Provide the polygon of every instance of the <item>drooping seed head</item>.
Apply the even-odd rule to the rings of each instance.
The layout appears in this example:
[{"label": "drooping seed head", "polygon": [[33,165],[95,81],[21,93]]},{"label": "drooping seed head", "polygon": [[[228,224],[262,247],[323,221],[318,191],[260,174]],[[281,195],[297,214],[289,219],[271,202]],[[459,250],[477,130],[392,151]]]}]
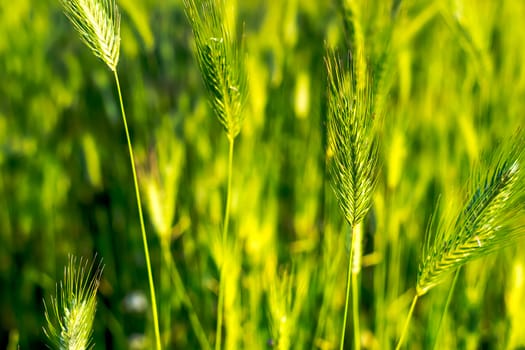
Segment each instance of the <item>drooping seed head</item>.
[{"label": "drooping seed head", "polygon": [[518,134],[510,143],[497,152],[488,165],[479,167],[471,182],[468,199],[463,207],[457,214],[455,219],[440,223],[437,228],[436,234],[427,239],[423,252],[423,260],[420,264],[417,280],[416,292],[420,297],[446,278],[448,274],[472,260],[486,255],[501,249],[513,243],[519,238],[525,235],[525,138],[523,134]]}]

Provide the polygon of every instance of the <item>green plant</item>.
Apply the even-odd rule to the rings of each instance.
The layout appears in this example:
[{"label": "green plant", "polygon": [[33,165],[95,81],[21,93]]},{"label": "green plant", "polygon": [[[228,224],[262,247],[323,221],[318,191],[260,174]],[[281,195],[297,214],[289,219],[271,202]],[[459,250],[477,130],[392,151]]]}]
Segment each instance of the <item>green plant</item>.
[{"label": "green plant", "polygon": [[[371,84],[368,80],[362,81],[353,79],[354,73],[342,69],[340,60],[331,54],[325,59],[328,75],[328,148],[333,157],[331,171],[336,195],[341,209],[347,222],[351,228],[351,243],[347,274],[347,289],[340,349],[344,347],[344,342],[350,290],[352,284],[352,300],[354,335],[354,344],[356,349],[360,348],[359,306],[358,279],[361,268],[363,232],[362,223],[371,205],[372,196],[376,180],[377,148],[373,132],[373,99],[371,91]],[[354,67],[359,66],[356,62]],[[361,57],[357,58],[358,63]]]},{"label": "green plant", "polygon": [[243,61],[243,49],[235,37],[234,24],[228,14],[225,2],[221,0],[206,0],[202,1],[190,0],[185,0],[184,4],[187,16],[191,24],[195,40],[195,54],[201,73],[203,81],[209,95],[212,107],[226,133],[229,145],[226,202],[224,208],[224,220],[221,238],[221,257],[219,263],[220,274],[215,348],[221,350],[225,291],[225,268],[228,251],[228,234],[230,218],[234,145],[235,139],[240,132],[243,116],[242,109],[246,95],[246,78]]},{"label": "green plant", "polygon": [[[198,63],[196,43],[183,1],[116,0],[121,17],[118,70],[131,136],[154,279],[162,348],[193,349],[215,347],[219,337],[221,349],[339,349],[393,350],[397,344],[416,290],[418,270],[432,250],[421,251],[427,240],[432,247],[439,228],[452,226],[473,195],[472,173],[492,174],[494,166],[473,166],[498,142],[523,125],[525,88],[524,1],[402,1],[230,0],[211,3],[225,10],[220,21],[233,35],[232,42],[247,53],[241,57],[248,78],[246,101],[240,114],[240,133],[235,137],[226,245],[222,244],[228,188],[229,139],[216,115],[215,98],[223,90],[210,92]],[[5,83],[0,84],[0,288],[0,347],[12,350],[44,347],[42,292],[47,298],[55,293],[56,264],[71,252],[85,256],[96,250],[104,259],[105,267],[92,337],[95,348],[155,349],[149,285],[132,182],[120,107],[112,71],[78,40],[78,33],[60,11],[60,1],[0,1],[0,75]],[[508,247],[445,272],[442,266],[426,265],[419,292],[432,285],[416,303],[401,347],[419,349],[515,349],[524,346],[525,280],[524,239]],[[339,48],[342,59],[364,57],[366,65],[340,64],[341,70],[355,88],[372,78],[373,125],[378,144],[377,184],[372,191],[371,207],[354,235],[333,191],[335,156],[328,144],[326,47]],[[220,51],[220,34],[202,35],[211,50]],[[350,261],[359,256],[360,273],[347,275]],[[208,5],[195,1],[200,16],[211,16]],[[351,253],[352,239],[361,243],[361,254]],[[347,311],[344,344],[341,340],[345,307]],[[511,221],[525,220],[521,211]],[[135,309],[129,302],[140,301]]]},{"label": "green plant", "polygon": [[[176,137],[171,118],[164,121],[155,133],[155,152],[149,153],[147,163],[140,167],[139,175],[141,178],[146,200],[146,205],[154,231],[159,236],[163,265],[161,269],[160,288],[164,295],[163,307],[160,313],[165,315],[161,322],[165,328],[163,339],[168,345],[170,340],[171,318],[173,294],[177,296],[188,310],[190,323],[197,337],[201,349],[211,349],[208,339],[184,284],[178,268],[172,256],[170,248],[172,242],[180,232],[175,233],[174,220],[176,212],[176,202],[180,181],[180,177],[183,171],[183,160],[185,149],[184,144]],[[184,226],[184,219],[180,220],[178,227]]]},{"label": "green plant", "polygon": [[141,202],[140,192],[135,164],[133,149],[128,128],[117,69],[120,50],[120,15],[115,0],[60,0],[64,8],[64,12],[79,33],[82,40],[91,50],[95,56],[99,57],[112,70],[117,88],[122,116],[128,147],[139,217],[149,282],[152,312],[156,345],[156,349],[161,349],[160,335],[154,284]]},{"label": "green plant", "polygon": [[57,286],[56,296],[52,297],[49,306],[44,302],[47,325],[44,329],[44,333],[56,349],[63,350],[84,350],[93,348],[91,337],[96,310],[96,296],[100,281],[103,269],[100,262],[94,270],[94,260],[90,265],[87,260],[81,258],[78,262],[74,256],[70,256],[68,263],[64,270],[64,279]]},{"label": "green plant", "polygon": [[454,220],[449,220],[446,216],[437,226],[435,235],[428,235],[424,247],[417,277],[416,291],[401,335],[398,342],[397,349],[401,349],[411,317],[418,299],[438,284],[443,282],[450,273],[458,270],[468,262],[499,250],[512,244],[519,238],[525,235],[523,216],[525,209],[523,202],[525,191],[525,172],[523,168],[525,159],[525,137],[520,133],[493,155],[488,165],[480,166],[473,175],[468,193],[468,200],[458,214],[449,216]]}]

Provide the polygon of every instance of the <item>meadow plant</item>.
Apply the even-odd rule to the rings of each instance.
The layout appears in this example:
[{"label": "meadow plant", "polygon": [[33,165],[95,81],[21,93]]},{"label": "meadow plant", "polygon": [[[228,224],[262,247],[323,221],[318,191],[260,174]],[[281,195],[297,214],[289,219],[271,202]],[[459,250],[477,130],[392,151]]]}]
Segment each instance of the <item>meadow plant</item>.
[{"label": "meadow plant", "polygon": [[[381,349],[407,348],[462,349],[523,348],[525,262],[521,254],[525,221],[523,168],[525,143],[520,135],[503,144],[487,162],[478,162],[483,152],[523,124],[525,88],[523,2],[435,1],[256,1],[218,0],[140,1],[117,0],[60,0],[83,43],[114,73],[118,102],[107,72],[87,68],[81,57],[64,48],[68,28],[54,22],[56,8],[47,1],[0,1],[0,75],[10,84],[0,84],[0,285],[13,288],[0,288],[0,349],[39,348],[42,339],[39,292],[56,288],[49,276],[55,269],[57,256],[75,248],[92,247],[105,255],[104,306],[93,322],[95,294],[101,271],[83,260],[68,264],[65,278],[46,307],[50,345],[60,348],[122,348],[245,349]],[[134,131],[152,139],[132,147],[117,70],[120,55],[129,58],[126,74],[133,80]],[[103,115],[117,116],[120,106],[130,159],[114,157],[123,146]],[[140,314],[119,307],[132,288],[149,288],[151,310],[140,292]],[[140,220],[127,220],[130,173],[121,170],[130,161]],[[148,278],[136,278],[137,249],[144,249]],[[347,47],[350,64],[324,49]],[[146,236],[141,194],[151,229],[153,236]],[[69,118],[71,111],[90,118]],[[152,265],[160,271],[153,284]]]},{"label": "meadow plant", "polygon": [[183,143],[175,136],[172,120],[165,118],[155,134],[155,150],[150,152],[146,163],[140,167],[139,175],[142,180],[143,191],[145,195],[145,201],[154,232],[159,236],[163,264],[160,275],[160,289],[163,295],[161,302],[163,306],[160,311],[161,321],[166,330],[162,332],[162,339],[166,344],[170,343],[171,318],[173,293],[179,298],[188,311],[190,323],[196,335],[201,349],[209,349],[210,347],[207,337],[184,284],[180,273],[171,253],[171,242],[184,233],[186,219],[182,217],[177,225],[174,224],[181,173],[183,173],[185,148]]},{"label": "meadow plant", "polygon": [[[347,237],[351,242],[347,274],[347,288],[343,326],[340,345],[341,350],[344,345],[350,288],[350,283],[352,287],[353,325],[354,331],[354,345],[356,349],[360,349],[359,304],[359,284],[358,279],[361,268],[363,232],[363,221],[371,205],[372,196],[376,180],[377,144],[374,139],[373,128],[373,102],[369,78],[364,81],[355,80],[353,71],[344,69],[339,59],[332,53],[327,56],[325,60],[328,74],[328,153],[331,157],[332,166],[331,171],[333,179],[335,193],[344,216],[351,229],[351,237]],[[354,61],[354,67],[359,66]]]},{"label": "meadow plant", "polygon": [[161,348],[161,344],[154,283],[144,222],[139,188],[132,144],[128,128],[117,69],[120,50],[120,15],[115,0],[60,0],[66,15],[79,33],[82,40],[91,50],[93,54],[101,59],[112,70],[117,88],[122,116],[128,147],[140,223],[145,257],[148,274],[154,331],[157,350]]},{"label": "meadow plant", "polygon": [[[187,16],[191,24],[195,40],[195,54],[212,107],[219,121],[225,130],[229,144],[227,186],[226,202],[224,209],[224,220],[221,240],[221,249],[219,265],[220,274],[215,349],[221,349],[222,337],[224,302],[226,286],[225,276],[227,252],[232,186],[232,176],[234,145],[235,139],[240,132],[243,118],[243,107],[246,97],[246,76],[244,68],[243,46],[241,41],[236,40],[231,12],[223,0],[183,0]],[[236,274],[229,274],[230,278]]]},{"label": "meadow plant", "polygon": [[103,269],[100,262],[94,270],[95,260],[90,265],[87,260],[81,258],[77,261],[76,257],[70,255],[68,263],[64,270],[64,279],[57,286],[56,296],[52,297],[49,306],[44,302],[47,325],[44,329],[45,334],[55,349],[60,350],[84,350],[93,348],[92,339],[91,339],[96,310],[96,296],[100,281]]},{"label": "meadow plant", "polygon": [[468,262],[500,250],[514,243],[519,238],[525,235],[525,225],[523,218],[525,211],[524,201],[525,189],[525,172],[523,168],[525,160],[525,136],[520,132],[496,151],[485,165],[478,165],[478,169],[473,174],[469,185],[467,200],[459,212],[455,214],[445,214],[443,219],[438,223],[434,234],[429,234],[424,246],[417,276],[416,293],[413,299],[405,325],[398,342],[397,349],[401,348],[408,329],[409,322],[418,299],[437,285],[443,282],[450,273],[457,271]]}]

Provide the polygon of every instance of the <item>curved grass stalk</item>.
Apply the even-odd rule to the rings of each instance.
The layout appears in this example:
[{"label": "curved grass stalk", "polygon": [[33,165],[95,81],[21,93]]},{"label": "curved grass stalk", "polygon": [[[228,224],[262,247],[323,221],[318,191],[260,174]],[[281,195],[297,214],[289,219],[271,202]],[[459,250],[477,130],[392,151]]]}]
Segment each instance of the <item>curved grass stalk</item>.
[{"label": "curved grass stalk", "polygon": [[412,316],[414,309],[419,297],[418,294],[415,294],[410,307],[408,315],[405,321],[401,335],[398,342],[396,346],[396,350],[400,350],[402,345],[403,345],[405,337],[407,333]]},{"label": "curved grass stalk", "polygon": [[127,141],[133,177],[135,193],[139,216],[144,251],[148,274],[148,278],[152,308],[156,346],[158,350],[162,348],[161,344],[155,292],[146,233],[145,229],[140,195],[134,159],[133,150],[129,133],[117,70],[117,65],[119,60],[120,44],[120,14],[117,6],[115,0],[60,0],[66,15],[70,20],[80,35],[81,39],[96,56],[106,63],[109,68],[113,71],[118,92],[120,105]]},{"label": "curved grass stalk", "polygon": [[439,335],[444,319],[449,307],[452,297],[461,269],[461,267],[456,270],[452,283],[452,284],[447,294],[447,298],[441,315],[439,323],[434,335],[434,340],[432,341],[433,345],[432,349],[436,350],[438,342],[437,339],[439,339]]},{"label": "curved grass stalk", "polygon": [[160,334],[160,329],[159,325],[155,289],[153,278],[146,233],[143,216],[140,192],[134,158],[133,148],[131,143],[123,101],[117,71],[114,69],[114,76],[118,92],[122,117],[127,141],[130,160],[132,171],[137,204],[143,244],[147,269],[151,303],[152,305],[152,313],[154,328],[156,347],[158,350],[162,349]]}]

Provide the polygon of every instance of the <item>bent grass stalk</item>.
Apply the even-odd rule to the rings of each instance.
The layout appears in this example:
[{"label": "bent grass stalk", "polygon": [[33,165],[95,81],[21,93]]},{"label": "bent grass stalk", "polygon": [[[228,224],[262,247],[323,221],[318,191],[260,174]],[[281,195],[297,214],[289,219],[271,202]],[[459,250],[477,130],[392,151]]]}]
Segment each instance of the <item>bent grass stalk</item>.
[{"label": "bent grass stalk", "polygon": [[[223,230],[222,235],[222,240],[223,254],[226,254],[225,249],[227,242],[228,229],[229,225],[231,196],[233,163],[234,143],[234,138],[228,137],[229,146],[227,183],[227,195],[225,209]],[[225,285],[223,264],[221,264],[220,271],[219,299],[218,302],[218,316],[216,334],[216,349],[220,349],[221,345],[223,316],[224,306],[224,291]]]},{"label": "bent grass stalk", "polygon": [[439,336],[444,320],[446,314],[450,305],[452,298],[453,293],[455,289],[456,285],[461,270],[461,266],[460,268],[458,268],[454,274],[454,276],[451,287],[449,289],[445,303],[445,304],[442,311],[440,319],[432,341],[433,344],[432,349],[437,349],[438,342]]},{"label": "bent grass stalk", "polygon": [[[348,264],[345,307],[343,325],[340,342],[340,349],[343,349],[346,330],[346,321],[350,299],[350,288],[352,285],[352,292],[354,343],[356,349],[360,349],[359,304],[359,276],[361,268],[362,248],[362,221],[370,209],[373,190],[376,182],[377,146],[372,132],[373,108],[371,85],[369,80],[361,81],[356,81],[352,72],[344,70],[341,66],[340,60],[332,53],[325,58],[328,77],[328,140],[329,154],[333,154],[331,171],[333,180],[333,187],[341,209],[348,223],[352,229],[352,235],[349,260]],[[362,67],[359,58],[353,70],[358,70],[357,66]]]},{"label": "bent grass stalk", "polygon": [[225,283],[225,272],[224,263],[228,238],[232,184],[232,176],[234,145],[235,138],[240,132],[243,116],[242,109],[246,93],[246,77],[242,57],[242,44],[236,44],[225,16],[225,5],[223,0],[184,0],[184,6],[194,34],[196,58],[202,75],[203,81],[210,98],[211,105],[226,133],[229,145],[228,151],[227,190],[224,212],[224,222],[221,237],[221,260],[219,264],[219,287],[215,349],[221,349],[222,341]]},{"label": "bent grass stalk", "polygon": [[136,198],[139,216],[142,238],[144,251],[146,262],[152,307],[152,313],[154,325],[154,329],[157,349],[161,349],[160,329],[159,325],[155,289],[153,278],[146,233],[145,229],[141,199],[136,169],[134,159],[134,155],[128,128],[119,81],[117,72],[115,69],[114,74],[115,80],[117,87],[122,115],[123,121],[128,147],[133,177]]},{"label": "bent grass stalk", "polygon": [[474,174],[468,200],[462,209],[451,222],[447,217],[439,223],[435,236],[428,235],[423,251],[423,260],[420,264],[417,279],[416,292],[396,348],[400,349],[408,332],[410,322],[417,300],[435,286],[443,282],[450,273],[456,271],[470,261],[500,250],[510,245],[525,234],[525,227],[524,223],[525,211],[523,200],[525,193],[525,172],[523,168],[525,159],[525,135],[520,131],[516,136],[495,153],[487,167],[482,167]]},{"label": "bent grass stalk", "polygon": [[156,346],[158,350],[162,348],[161,344],[154,283],[144,222],[143,214],[132,145],[129,133],[119,80],[117,70],[120,47],[120,16],[118,8],[114,0],[60,0],[66,15],[79,33],[82,40],[96,56],[103,60],[113,72],[119,98],[120,106],[127,142],[133,178],[143,244],[148,276]]}]

